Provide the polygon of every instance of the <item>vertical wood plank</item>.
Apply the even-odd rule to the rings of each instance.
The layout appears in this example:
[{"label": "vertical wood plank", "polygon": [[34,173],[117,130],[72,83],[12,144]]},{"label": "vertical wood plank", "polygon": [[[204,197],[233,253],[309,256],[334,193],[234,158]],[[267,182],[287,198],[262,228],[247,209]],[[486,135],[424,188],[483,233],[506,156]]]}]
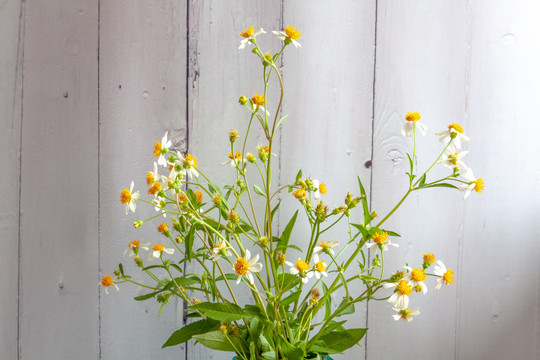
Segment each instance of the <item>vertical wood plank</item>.
[{"label": "vertical wood plank", "polygon": [[539,25],[540,8],[535,1],[518,1],[511,4],[503,1],[477,1],[468,3],[468,18],[471,23],[468,104],[469,117],[467,123],[470,133],[471,166],[477,175],[487,180],[484,194],[472,194],[464,206],[461,240],[462,258],[458,274],[459,298],[457,359],[514,358],[538,360],[540,339],[538,293],[540,278],[538,257],[540,253],[539,233],[540,195],[539,185],[540,163],[533,159],[540,149],[537,138],[538,122],[536,117],[539,94],[540,71],[537,65],[540,61]]},{"label": "vertical wood plank", "polygon": [[[290,24],[299,28],[303,36],[298,40],[303,48],[287,47],[284,57],[284,78],[286,95],[282,112],[289,115],[283,124],[280,134],[280,185],[294,183],[297,170],[302,169],[304,175],[328,184],[328,193],[321,198],[332,210],[343,203],[348,190],[356,196],[360,195],[356,176],[361,177],[369,192],[370,168],[365,166],[371,157],[373,77],[375,29],[375,1],[351,1],[333,2],[317,1],[313,2],[284,2],[284,17],[283,26]],[[291,241],[302,249],[308,247],[310,236],[309,223],[301,209]],[[284,191],[280,198],[283,202],[280,208],[279,220],[281,229],[285,226],[296,209],[300,209],[301,205],[292,195]],[[346,325],[351,328],[366,328],[365,303],[356,304],[356,314],[338,320],[348,320]],[[324,234],[321,239],[339,240],[341,249],[348,240],[346,220],[339,227]],[[331,355],[335,359],[363,359],[365,347],[353,347],[342,355]],[[337,307],[346,293],[337,291],[332,297],[333,307]],[[361,211],[359,207],[352,211],[351,222],[360,223]],[[338,260],[343,263],[354,250],[353,243]],[[292,249],[287,254],[293,263],[300,254]],[[350,267],[350,277],[358,273],[358,267],[354,265]],[[335,276],[335,272],[325,282],[329,287]],[[312,280],[303,290],[307,291],[316,283]],[[323,228],[329,226],[333,219],[323,223]],[[331,262],[327,257],[326,264]]]},{"label": "vertical wood plank", "polygon": [[97,180],[97,41],[98,28],[97,1],[25,1],[24,92],[23,104],[21,200],[21,228],[20,359],[94,359],[98,358],[97,243],[98,234],[97,221],[98,201]]},{"label": "vertical wood plank", "polygon": [[23,7],[23,1],[17,2],[13,1],[0,6],[0,43],[3,50],[0,54],[0,76],[3,84],[0,88],[0,126],[2,133],[0,140],[0,161],[4,169],[4,175],[0,177],[0,185],[3,200],[0,205],[0,236],[6,254],[10,254],[0,264],[0,325],[0,354],[8,359],[16,359],[18,355],[18,322],[19,244],[20,156],[22,76],[22,50],[24,34]]},{"label": "vertical wood plank", "polygon": [[[199,168],[215,183],[221,186],[233,183],[236,177],[234,169],[229,166],[219,166],[225,161],[230,150],[228,132],[235,127],[241,133],[238,142],[243,142],[249,117],[248,111],[237,103],[241,95],[251,97],[253,92],[263,93],[262,70],[259,59],[251,53],[252,45],[238,51],[241,38],[240,34],[245,28],[253,25],[257,30],[260,26],[268,32],[258,37],[258,42],[263,49],[277,48],[279,42],[271,35],[271,30],[278,28],[281,12],[280,2],[224,1],[206,1],[204,2],[190,2],[189,24],[190,34],[188,90],[189,108],[189,153],[193,154],[199,159]],[[187,359],[218,359],[229,360],[233,354],[209,350],[200,345],[194,345],[194,341],[189,341],[188,346]],[[264,137],[254,124],[245,150],[256,154],[256,145],[263,142]],[[234,285],[240,304],[253,303],[251,293],[244,284]],[[247,173],[255,178],[257,170],[251,166]],[[264,216],[264,207],[256,206],[259,217]],[[275,85],[270,90],[274,95],[276,90]],[[230,272],[230,265],[227,264],[226,272]]]},{"label": "vertical wood plank", "polygon": [[[423,172],[430,166],[444,148],[433,133],[444,130],[450,122],[463,123],[465,116],[466,65],[468,46],[466,39],[467,23],[465,2],[420,2],[378,1],[375,113],[372,205],[382,219],[408,190],[408,179],[405,173],[410,168],[406,152],[413,153],[413,142],[411,138],[403,138],[401,131],[407,111],[419,111],[423,122],[428,128],[426,137],[418,136],[416,169]],[[430,278],[427,283],[429,289],[426,295],[412,294],[409,308],[420,307],[421,315],[411,323],[397,322],[392,318],[393,308],[386,300],[369,302],[368,314],[367,359],[389,358],[403,356],[403,348],[413,358],[454,359],[455,339],[456,287],[446,287],[436,293],[434,279]],[[391,240],[401,246],[385,252],[385,273],[389,274],[402,269],[406,262],[413,267],[422,266],[422,254],[432,252],[449,267],[455,269],[458,265],[458,243],[460,223],[461,194],[454,190],[435,188],[412,193],[401,208],[382,226],[403,235]],[[435,180],[447,175],[448,170],[439,164],[428,174],[428,179]],[[383,290],[377,294],[379,298],[392,295],[390,290]],[[478,159],[478,154],[471,153],[470,158]]]},{"label": "vertical wood plank", "polygon": [[[162,138],[167,130],[172,141],[174,150],[183,150],[186,145],[186,89],[187,1],[146,0],[135,4],[130,1],[101,1],[100,22],[100,219],[101,226],[100,261],[102,275],[109,274],[122,262],[126,272],[136,280],[148,285],[155,285],[154,281],[142,273],[134,264],[132,258],[121,257],[129,242],[136,239],[144,242],[160,243],[166,240],[155,230],[161,221],[168,220],[160,217],[149,222],[139,229],[133,229],[133,221],[147,218],[156,215],[154,208],[140,201],[135,214],[125,215],[124,206],[119,201],[120,191],[129,186],[132,179],[144,199],[150,200],[152,196],[147,194],[145,178],[156,160],[152,152],[154,143]],[[100,301],[101,335],[101,355],[103,359],[137,359],[158,357],[162,359],[184,359],[185,349],[182,345],[161,349],[162,345],[182,323],[182,305],[172,301],[166,306],[161,317],[157,317],[160,304],[154,299],[138,302],[132,298],[149,291],[131,284],[122,284],[121,291],[107,296],[102,291]],[[146,259],[147,252],[142,251],[141,258],[149,265]],[[160,172],[164,175],[164,168],[160,166]]]}]

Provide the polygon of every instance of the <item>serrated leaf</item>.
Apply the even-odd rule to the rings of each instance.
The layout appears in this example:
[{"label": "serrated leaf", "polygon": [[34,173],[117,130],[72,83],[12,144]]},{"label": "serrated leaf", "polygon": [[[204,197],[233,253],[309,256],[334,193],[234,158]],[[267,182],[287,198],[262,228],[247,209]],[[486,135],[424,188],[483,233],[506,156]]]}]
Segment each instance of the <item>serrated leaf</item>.
[{"label": "serrated leaf", "polygon": [[237,305],[228,303],[217,303],[205,302],[200,304],[192,305],[190,308],[201,312],[210,318],[224,322],[229,322],[243,319],[244,318],[252,317],[253,315],[246,313],[242,308]]},{"label": "serrated leaf", "polygon": [[255,185],[253,185],[253,188],[256,193],[264,197],[266,197],[266,195],[259,186]]},{"label": "serrated leaf", "polygon": [[358,328],[356,329],[349,329],[342,331],[334,331],[326,334],[320,337],[324,342],[328,348],[334,349],[337,351],[342,352],[358,343],[366,333],[367,329]]},{"label": "serrated leaf", "polygon": [[297,346],[295,346],[291,344],[287,341],[280,335],[278,339],[279,339],[279,350],[282,355],[289,360],[303,360],[304,358],[305,353],[303,349]]},{"label": "serrated leaf", "polygon": [[139,296],[133,298],[135,299],[133,300],[140,301],[146,300],[152,298],[156,295],[164,291],[162,290],[154,292]]},{"label": "serrated leaf", "polygon": [[279,281],[282,287],[282,290],[286,291],[287,290],[299,284],[301,281],[300,277],[289,273],[284,273],[279,275]]},{"label": "serrated leaf", "polygon": [[[346,307],[346,308],[339,312],[336,316],[340,316],[348,314],[351,314],[355,312],[354,304],[352,303]],[[342,301],[339,305],[338,308],[342,308],[341,307],[346,305],[347,303],[346,297],[345,299],[344,297]]]},{"label": "serrated leaf", "polygon": [[294,292],[285,298],[280,301],[281,306],[282,306],[285,308],[287,308],[290,304],[298,299],[302,292],[296,291]]},{"label": "serrated leaf", "polygon": [[362,234],[363,237],[370,236],[370,234],[368,230],[364,227],[358,224],[351,223],[351,225],[358,229]]},{"label": "serrated leaf", "polygon": [[389,236],[400,237],[401,237],[401,235],[395,232],[389,230],[383,229],[380,230],[387,232]]},{"label": "serrated leaf", "polygon": [[163,348],[180,344],[189,340],[195,335],[206,333],[210,331],[216,330],[220,327],[220,322],[216,320],[210,319],[204,319],[189,324],[174,332],[169,338],[163,345],[162,348]]},{"label": "serrated leaf", "polygon": [[[331,315],[331,296],[328,296],[325,301],[325,318],[329,318]],[[325,295],[328,291],[328,289],[324,282],[321,282],[321,284]]]}]

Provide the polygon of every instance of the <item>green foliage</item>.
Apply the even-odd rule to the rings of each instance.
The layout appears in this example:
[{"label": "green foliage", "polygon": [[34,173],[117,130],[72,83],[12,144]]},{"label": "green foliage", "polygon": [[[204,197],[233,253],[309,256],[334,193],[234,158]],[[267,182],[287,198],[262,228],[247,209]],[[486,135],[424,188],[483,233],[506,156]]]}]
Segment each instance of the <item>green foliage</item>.
[{"label": "green foliage", "polygon": [[219,303],[206,302],[190,306],[191,309],[200,311],[205,315],[213,319],[218,320],[224,322],[228,322],[250,317],[252,316],[245,311],[237,305],[228,303]]},{"label": "green foliage", "polygon": [[163,348],[180,344],[189,340],[195,335],[202,334],[212,331],[216,330],[220,327],[220,322],[212,319],[204,319],[189,324],[174,332],[169,338],[163,345],[162,348]]}]

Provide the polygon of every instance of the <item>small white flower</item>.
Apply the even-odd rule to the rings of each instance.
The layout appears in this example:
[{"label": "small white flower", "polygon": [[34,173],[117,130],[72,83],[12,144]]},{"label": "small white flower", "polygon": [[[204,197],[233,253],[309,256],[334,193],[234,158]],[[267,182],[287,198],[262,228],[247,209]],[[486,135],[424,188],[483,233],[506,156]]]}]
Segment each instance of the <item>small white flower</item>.
[{"label": "small white flower", "polygon": [[119,291],[119,287],[115,284],[114,279],[109,275],[107,275],[103,277],[99,284],[100,285],[103,287],[104,287],[106,293],[108,296],[108,287],[113,286],[115,287],[116,291]]},{"label": "small white flower", "polygon": [[463,134],[463,128],[460,124],[453,123],[448,126],[448,131],[439,132],[434,134],[440,136],[440,141],[446,145],[450,143],[453,138],[453,143],[457,149],[461,149],[461,141],[467,142],[469,138]]},{"label": "small white flower", "polygon": [[388,240],[388,236],[389,236],[387,232],[377,232],[372,235],[372,238],[373,242],[367,243],[364,245],[369,249],[370,249],[372,253],[376,253],[378,248],[382,248],[383,251],[388,251],[388,246],[400,247],[399,246],[399,244],[395,244]]},{"label": "small white flower", "polygon": [[135,213],[136,207],[135,201],[140,197],[140,195],[139,191],[133,193],[134,181],[132,181],[129,190],[127,189],[122,190],[120,199],[121,203],[126,205],[126,216],[129,212],[130,209],[133,213],[134,211]]},{"label": "small white flower", "polygon": [[413,320],[413,316],[419,315],[420,313],[419,309],[418,308],[408,309],[410,308],[403,309],[393,308],[393,310],[397,313],[391,316],[397,321],[401,319],[405,321],[409,322]]},{"label": "small white flower", "polygon": [[234,167],[238,166],[241,167],[241,164],[245,162],[247,160],[243,159],[242,158],[242,153],[239,151],[238,151],[233,155],[231,151],[228,155],[229,159],[221,164],[222,165],[231,165],[229,166]]},{"label": "small white flower", "polygon": [[319,279],[323,276],[327,277],[328,275],[326,271],[325,272],[326,267],[325,262],[324,260],[319,261],[319,256],[315,253],[313,257],[314,261],[314,265],[315,263],[313,270],[316,278]]},{"label": "small white flower", "polygon": [[259,256],[257,253],[252,259],[249,250],[246,250],[244,257],[237,258],[236,262],[233,265],[233,269],[238,276],[239,274],[238,280],[237,278],[236,284],[239,284],[242,279],[242,276],[245,275],[248,279],[250,283],[254,285],[254,278],[252,272],[260,272],[262,269],[262,263],[257,263]]},{"label": "small white flower", "polygon": [[421,117],[419,113],[417,112],[407,112],[405,119],[408,121],[403,125],[402,130],[401,130],[403,135],[407,137],[413,137],[415,128],[418,127],[424,136],[427,129],[427,126],[426,126],[419,121]]},{"label": "small white flower", "polygon": [[178,161],[181,166],[182,166],[182,170],[180,172],[185,175],[190,179],[194,177],[198,177],[199,173],[196,169],[198,166],[198,162],[196,158],[192,155],[191,154],[187,154],[185,158],[182,156],[180,152],[177,152]]},{"label": "small white flower", "polygon": [[176,179],[178,174],[173,166],[168,176],[161,176],[161,179],[163,183],[162,190],[165,191],[169,189],[172,185]]},{"label": "small white flower", "polygon": [[174,253],[174,249],[170,248],[165,248],[165,244],[154,244],[152,248],[153,251],[148,255],[148,260],[151,261],[156,258],[160,258],[163,252],[167,253],[167,254],[171,255]]},{"label": "small white flower", "polygon": [[313,181],[312,179],[312,184],[315,189],[314,193],[314,197],[317,201],[320,198],[321,194],[325,195],[327,191],[326,188],[326,184],[324,183],[320,183],[318,180],[314,179]]},{"label": "small white flower", "polygon": [[314,248],[314,253],[315,255],[319,255],[324,252],[327,253],[327,252],[334,256],[334,252],[332,248],[339,246],[339,242],[334,240],[323,240],[318,243]]},{"label": "small white flower", "polygon": [[154,146],[154,155],[159,158],[158,159],[158,164],[166,167],[167,165],[167,160],[164,155],[165,154],[163,150],[166,149],[168,150],[171,146],[172,145],[172,141],[168,139],[168,132],[166,132],[164,136],[161,140],[161,142],[157,142]]},{"label": "small white flower", "polygon": [[423,269],[418,267],[413,269],[409,266],[403,267],[409,271],[409,272],[404,275],[404,278],[408,280],[410,285],[418,292],[419,289],[423,294],[426,294],[428,290],[424,282],[427,277]]},{"label": "small white flower", "polygon": [[311,277],[313,277],[313,272],[310,271],[310,267],[309,263],[303,261],[302,258],[298,258],[295,264],[291,263],[287,261],[284,263],[289,266],[291,266],[290,267],[289,271],[294,275],[298,275],[301,277],[302,281],[304,284],[308,282]]},{"label": "small white flower", "polygon": [[253,26],[248,27],[250,28],[246,28],[246,30],[240,34],[244,39],[242,39],[240,45],[238,49],[242,49],[246,47],[246,45],[250,44],[252,39],[256,39],[256,36],[266,32],[261,28],[255,32]]},{"label": "small white flower", "polygon": [[162,211],[163,213],[163,217],[167,217],[167,215],[166,211],[163,210],[161,202],[164,200],[162,197],[157,196],[157,197],[152,200],[153,205],[154,203],[155,211],[157,212]]},{"label": "small white flower", "polygon": [[145,244],[140,244],[139,240],[135,240],[131,242],[130,242],[123,255],[124,257],[129,251],[129,258],[138,254],[139,249],[148,250],[149,250],[148,246],[150,245],[150,242],[144,243]]},{"label": "small white flower", "polygon": [[440,277],[437,280],[437,285],[435,286],[435,290],[439,290],[443,285],[453,284],[454,283],[453,274],[454,273],[451,269],[447,269],[443,263],[439,260],[437,260],[434,267],[434,274]]},{"label": "small white flower", "polygon": [[468,151],[457,152],[452,146],[449,146],[446,150],[444,155],[445,155],[443,159],[438,162],[443,162],[443,165],[453,170],[456,166],[460,169],[464,169],[468,167],[465,164],[462,160],[464,157],[468,152]]},{"label": "small white flower", "polygon": [[458,188],[464,192],[463,199],[466,199],[470,195],[472,191],[477,191],[475,192],[480,193],[484,190],[485,184],[484,180],[481,178],[475,178],[472,169],[467,168],[462,175],[469,183],[463,185]]},{"label": "small white flower", "polygon": [[387,283],[383,284],[384,289],[396,288],[396,290],[392,296],[387,301],[396,308],[401,309],[406,309],[408,305],[409,301],[409,296],[412,292],[412,286],[408,284],[407,280],[402,280],[398,283]]},{"label": "small white flower", "polygon": [[215,262],[216,260],[217,262],[221,256],[222,258],[222,255],[228,256],[232,255],[231,254],[226,243],[222,240],[214,245],[212,251],[212,255],[210,255],[210,259]]},{"label": "small white flower", "polygon": [[302,46],[296,40],[300,38],[301,34],[297,29],[290,25],[289,25],[282,31],[272,31],[279,39],[286,42],[289,41],[297,48]]}]

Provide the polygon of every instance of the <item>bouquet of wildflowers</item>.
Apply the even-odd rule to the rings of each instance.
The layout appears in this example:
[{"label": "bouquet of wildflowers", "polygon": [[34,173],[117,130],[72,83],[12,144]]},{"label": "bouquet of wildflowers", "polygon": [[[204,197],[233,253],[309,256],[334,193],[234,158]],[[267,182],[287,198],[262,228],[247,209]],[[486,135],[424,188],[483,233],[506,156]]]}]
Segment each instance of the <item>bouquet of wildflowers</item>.
[{"label": "bouquet of wildflowers", "polygon": [[[132,257],[136,266],[149,277],[150,284],[142,284],[132,279],[121,264],[113,276],[104,276],[100,284],[105,288],[131,282],[149,289],[146,295],[137,296],[135,300],[157,300],[163,308],[174,295],[187,303],[187,313],[194,321],[174,332],[163,346],[174,346],[192,339],[211,349],[234,352],[241,359],[321,359],[326,356],[339,353],[359,343],[367,329],[346,327],[347,315],[354,313],[356,303],[373,300],[388,301],[390,314],[397,320],[411,321],[420,311],[409,306],[411,296],[428,293],[428,277],[433,278],[435,291],[454,282],[453,272],[432,254],[425,254],[417,265],[396,267],[393,273],[385,273],[384,253],[399,245],[389,239],[400,236],[383,226],[412,192],[435,187],[443,187],[462,190],[465,198],[473,191],[482,192],[485,181],[475,177],[463,161],[466,151],[460,151],[461,143],[468,140],[459,124],[449,124],[448,130],[438,133],[443,148],[428,169],[419,173],[415,165],[417,132],[426,133],[418,112],[407,112],[401,133],[413,140],[413,152],[409,155],[408,188],[403,197],[390,212],[381,218],[369,208],[365,190],[359,177],[357,194],[346,193],[340,206],[331,209],[323,200],[327,190],[325,183],[303,176],[301,171],[286,185],[276,189],[271,185],[272,151],[277,131],[285,117],[279,118],[283,94],[283,83],[276,62],[290,43],[298,49],[301,33],[290,25],[284,31],[273,31],[284,43],[277,53],[262,52],[256,37],[266,32],[249,27],[242,34],[240,49],[250,46],[264,68],[264,92],[249,98],[242,96],[239,101],[250,120],[243,136],[236,129],[229,132],[230,151],[228,163],[236,174],[235,182],[219,186],[207,176],[194,155],[172,151],[168,134],[154,144],[155,163],[146,176],[148,199],[144,199],[131,181],[131,188],[122,190],[120,199],[128,215],[141,202],[155,208],[157,216],[134,222],[134,227],[151,226],[152,219],[163,219],[157,227],[156,241],[131,240],[124,254]],[[280,234],[275,233],[274,219],[280,204],[275,196],[285,191],[297,200],[298,208]],[[311,235],[308,246],[302,249],[289,240],[298,217],[306,217]],[[246,148],[246,141],[254,125],[261,128],[267,140],[251,153]],[[267,91],[272,75],[279,81],[281,92],[277,107],[270,112]],[[324,232],[342,223],[348,231],[344,238],[327,239]],[[438,179],[429,178],[431,169],[440,164],[448,168],[448,175]],[[238,292],[249,292],[253,298],[250,304],[238,302]],[[332,295],[337,291],[344,295],[340,302],[332,304]],[[246,175],[248,169],[258,176],[255,184]],[[191,273],[186,270],[186,263],[192,263],[199,270]]]}]

